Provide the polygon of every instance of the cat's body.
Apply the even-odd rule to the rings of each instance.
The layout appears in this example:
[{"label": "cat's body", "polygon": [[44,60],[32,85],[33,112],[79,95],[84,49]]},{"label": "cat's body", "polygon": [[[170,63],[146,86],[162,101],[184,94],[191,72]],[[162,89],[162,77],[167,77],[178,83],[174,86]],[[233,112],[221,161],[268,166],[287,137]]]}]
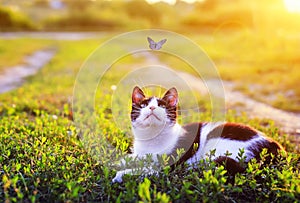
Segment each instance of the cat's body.
[{"label": "cat's body", "polygon": [[[134,135],[133,154],[135,156],[142,157],[148,154],[155,156],[165,154],[171,156],[176,156],[179,149],[184,149],[184,153],[171,165],[175,166],[185,162],[191,165],[196,164],[199,160],[204,159],[211,151],[215,151],[213,159],[216,162],[224,165],[230,175],[238,172],[242,172],[245,168],[239,164],[238,154],[242,148],[246,157],[246,162],[253,158],[259,159],[261,151],[266,147],[267,153],[276,155],[279,150],[284,150],[278,143],[271,139],[266,137],[260,132],[253,129],[247,126],[239,124],[222,122],[210,123],[192,123],[181,127],[176,121],[177,115],[178,94],[176,88],[171,88],[161,99],[154,97],[146,98],[141,88],[135,87],[132,94],[132,110],[131,115],[133,135]],[[112,181],[121,183],[123,174],[131,173],[129,169],[118,172],[116,176]]]}]

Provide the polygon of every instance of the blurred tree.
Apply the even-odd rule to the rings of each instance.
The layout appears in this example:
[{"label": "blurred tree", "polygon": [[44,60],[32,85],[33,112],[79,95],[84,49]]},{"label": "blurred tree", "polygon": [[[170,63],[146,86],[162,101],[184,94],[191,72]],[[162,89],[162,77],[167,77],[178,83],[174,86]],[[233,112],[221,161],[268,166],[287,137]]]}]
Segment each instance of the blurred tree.
[{"label": "blurred tree", "polygon": [[33,30],[34,28],[33,24],[28,18],[28,17],[21,13],[14,11],[7,7],[4,7],[0,6],[0,31],[8,31],[27,30]]},{"label": "blurred tree", "polygon": [[82,0],[71,0],[73,1],[67,0],[62,0],[62,1],[70,10],[77,11],[85,11],[86,9],[94,4],[94,1]]},{"label": "blurred tree", "polygon": [[137,0],[131,0],[133,1],[128,1],[126,5],[125,6],[126,11],[130,17],[135,18],[140,18],[145,19],[150,22],[154,25],[159,25],[161,22],[162,13],[153,5],[149,4],[145,1]]},{"label": "blurred tree", "polygon": [[49,1],[47,0],[36,0],[33,2],[33,6],[44,7],[49,7]]},{"label": "blurred tree", "polygon": [[251,6],[243,0],[205,0],[207,1],[196,3],[194,9],[183,17],[181,23],[189,27],[201,29],[214,29],[222,27],[222,29],[227,29],[229,30],[238,29],[241,27],[253,27],[253,11]]},{"label": "blurred tree", "polygon": [[6,27],[12,26],[13,22],[12,21],[11,16],[9,11],[3,8],[0,8],[0,26],[1,28]]},{"label": "blurred tree", "polygon": [[214,9],[218,4],[219,2],[220,4],[220,0],[206,0],[202,2],[196,2],[195,4],[197,9]]}]

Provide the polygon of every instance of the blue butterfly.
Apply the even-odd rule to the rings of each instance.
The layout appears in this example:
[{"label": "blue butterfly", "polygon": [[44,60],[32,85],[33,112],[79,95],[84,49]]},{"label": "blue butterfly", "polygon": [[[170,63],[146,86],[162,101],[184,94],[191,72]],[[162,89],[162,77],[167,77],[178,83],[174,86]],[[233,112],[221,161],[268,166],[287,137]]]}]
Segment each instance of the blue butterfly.
[{"label": "blue butterfly", "polygon": [[168,40],[166,39],[164,39],[156,43],[157,42],[153,41],[150,37],[147,37],[147,39],[149,43],[149,48],[153,50],[159,50],[161,49],[163,44]]}]

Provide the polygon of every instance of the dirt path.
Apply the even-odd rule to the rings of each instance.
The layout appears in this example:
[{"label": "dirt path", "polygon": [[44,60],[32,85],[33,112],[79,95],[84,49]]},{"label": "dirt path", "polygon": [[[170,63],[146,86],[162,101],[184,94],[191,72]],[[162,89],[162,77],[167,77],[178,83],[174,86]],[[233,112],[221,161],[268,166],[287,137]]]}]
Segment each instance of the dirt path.
[{"label": "dirt path", "polygon": [[[0,72],[0,93],[6,92],[16,88],[20,86],[24,83],[26,77],[36,74],[36,72],[50,61],[56,52],[52,50],[41,50],[35,52],[31,55],[25,57],[23,64],[18,65],[13,67],[7,67],[4,71]],[[0,33],[0,38],[3,39],[28,38],[42,39],[61,40],[78,40],[103,37],[107,33],[103,32],[6,32],[4,33]]]},{"label": "dirt path", "polygon": [[[239,112],[246,112],[250,118],[270,119],[274,121],[280,128],[281,132],[287,133],[291,135],[295,135],[293,139],[296,143],[300,143],[300,115],[298,114],[287,112],[273,107],[269,105],[255,100],[245,95],[241,92],[234,90],[234,82],[222,81],[224,86],[225,96],[226,109],[233,109]],[[198,91],[202,94],[209,94],[205,84],[202,80],[190,74],[182,72],[176,72],[181,77],[194,89]],[[142,54],[146,59],[146,63],[156,65],[161,65],[167,67],[167,65],[162,62],[155,56],[148,52],[142,53]],[[212,87],[216,79],[212,79],[208,81],[205,81],[211,85]]]},{"label": "dirt path", "polygon": [[11,90],[16,88],[20,86],[24,83],[26,77],[36,74],[38,70],[47,64],[53,57],[56,51],[52,50],[41,50],[35,52],[31,55],[25,57],[24,59],[24,63],[13,67],[11,67],[4,69],[4,71],[0,73],[0,93],[3,93]]},{"label": "dirt path", "polygon": [[[234,109],[240,112],[246,112],[250,118],[263,118],[270,119],[274,120],[276,124],[278,124],[283,132],[291,134],[300,134],[300,115],[293,113],[284,111],[273,107],[269,105],[255,100],[249,97],[238,91],[234,91],[234,83],[226,81],[222,81],[224,86],[225,94],[225,101],[227,109]],[[205,86],[201,80],[192,75],[185,73],[177,73],[188,82],[189,80],[189,84],[195,89],[199,91],[203,94],[209,94]],[[213,84],[215,80],[211,80],[206,82],[208,82]]]}]

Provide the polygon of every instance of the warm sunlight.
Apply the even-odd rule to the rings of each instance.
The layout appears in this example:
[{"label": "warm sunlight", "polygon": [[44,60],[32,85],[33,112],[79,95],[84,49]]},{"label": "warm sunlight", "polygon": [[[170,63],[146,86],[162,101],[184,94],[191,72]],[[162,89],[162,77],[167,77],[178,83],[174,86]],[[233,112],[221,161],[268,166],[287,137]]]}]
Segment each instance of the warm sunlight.
[{"label": "warm sunlight", "polygon": [[[150,3],[164,2],[172,5],[176,3],[176,0],[145,0]],[[180,0],[187,3],[193,3],[198,1],[202,2],[200,1],[205,1],[203,0]]]},{"label": "warm sunlight", "polygon": [[176,2],[176,0],[146,0],[147,2],[152,4],[153,3],[164,2],[170,4],[175,4]]},{"label": "warm sunlight", "polygon": [[300,14],[300,0],[284,0],[284,2],[286,9],[290,12],[294,12],[292,13],[299,12]]}]

